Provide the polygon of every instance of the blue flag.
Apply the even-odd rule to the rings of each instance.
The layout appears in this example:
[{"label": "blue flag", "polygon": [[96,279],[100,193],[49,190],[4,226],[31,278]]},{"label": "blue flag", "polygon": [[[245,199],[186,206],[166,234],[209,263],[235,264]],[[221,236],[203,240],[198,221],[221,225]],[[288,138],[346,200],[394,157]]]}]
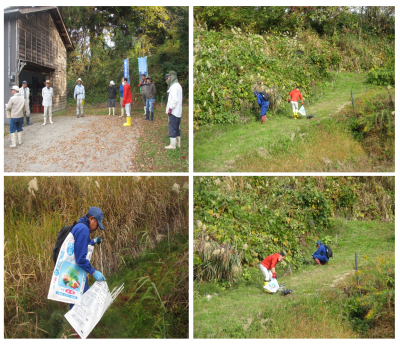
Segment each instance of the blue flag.
[{"label": "blue flag", "polygon": [[143,58],[138,58],[139,76],[139,81],[140,81],[143,74],[148,75],[147,64],[147,57],[141,57]]},{"label": "blue flag", "polygon": [[127,78],[127,81],[129,85],[129,59],[125,59],[124,62],[124,77]]}]

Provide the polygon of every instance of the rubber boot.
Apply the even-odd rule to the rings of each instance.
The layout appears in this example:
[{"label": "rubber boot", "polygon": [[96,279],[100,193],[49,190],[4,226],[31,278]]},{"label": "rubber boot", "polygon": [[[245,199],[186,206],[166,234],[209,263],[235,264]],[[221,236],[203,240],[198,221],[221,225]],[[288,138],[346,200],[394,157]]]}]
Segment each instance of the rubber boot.
[{"label": "rubber boot", "polygon": [[[263,287],[267,285],[269,282],[270,281],[264,281],[264,283]],[[268,290],[264,289],[265,292],[268,292]]]},{"label": "rubber boot", "polygon": [[317,258],[314,259],[316,263],[320,266],[321,264],[319,259]]},{"label": "rubber boot", "polygon": [[145,111],[146,117],[142,120],[149,120],[149,116],[146,110]]},{"label": "rubber boot", "polygon": [[294,119],[296,119],[296,113],[294,111],[293,116],[294,114]]},{"label": "rubber boot", "polygon": [[176,138],[170,138],[170,145],[165,147],[165,149],[176,149]]},{"label": "rubber boot", "polygon": [[153,121],[154,115],[154,111],[151,111],[150,121]]},{"label": "rubber boot", "polygon": [[123,117],[124,115],[124,109],[122,106],[121,110],[121,114],[120,117]]},{"label": "rubber boot", "polygon": [[30,117],[26,117],[26,121],[27,125],[32,125],[30,122]]},{"label": "rubber boot", "polygon": [[20,146],[23,142],[22,139],[23,132],[18,132],[18,140]]},{"label": "rubber boot", "polygon": [[44,121],[43,126],[46,125],[46,116],[44,116]]},{"label": "rubber boot", "polygon": [[181,148],[181,140],[180,136],[178,137],[176,137],[176,146],[179,148]]},{"label": "rubber boot", "polygon": [[52,116],[49,116],[49,120],[50,124],[53,124],[52,120]]},{"label": "rubber boot", "polygon": [[83,108],[81,112],[81,117],[84,117],[83,112]]},{"label": "rubber boot", "polygon": [[113,111],[113,115],[115,115],[115,107],[112,107]]},{"label": "rubber boot", "polygon": [[110,117],[111,113],[111,107],[109,107],[109,114],[108,114]]},{"label": "rubber boot", "polygon": [[127,122],[123,124],[123,126],[128,127],[132,126],[131,125],[131,117],[127,117]]},{"label": "rubber boot", "polygon": [[144,115],[146,115],[146,106],[144,106]]},{"label": "rubber boot", "polygon": [[79,107],[77,107],[77,118],[79,118]]},{"label": "rubber boot", "polygon": [[10,147],[16,147],[16,133],[11,133],[13,134],[10,134],[11,143]]}]

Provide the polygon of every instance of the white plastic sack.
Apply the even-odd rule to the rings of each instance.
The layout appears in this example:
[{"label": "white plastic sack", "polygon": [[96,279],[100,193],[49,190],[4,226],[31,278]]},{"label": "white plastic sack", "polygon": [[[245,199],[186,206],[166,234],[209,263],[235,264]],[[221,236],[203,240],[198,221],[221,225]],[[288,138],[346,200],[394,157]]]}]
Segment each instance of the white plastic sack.
[{"label": "white plastic sack", "polygon": [[302,116],[306,116],[306,111],[303,105],[302,105],[300,109],[299,108],[299,112]]},{"label": "white plastic sack", "polygon": [[[60,250],[54,270],[52,279],[50,285],[48,296],[48,299],[68,303],[80,305],[83,292],[87,278],[87,272],[83,269],[75,262],[74,247],[75,241],[73,236],[70,232],[63,243]],[[93,251],[94,246],[88,245],[88,252],[86,258],[90,261]]]},{"label": "white plastic sack", "polygon": [[65,314],[65,317],[82,339],[86,339],[91,332],[100,320],[105,312],[113,301],[107,285],[106,281],[96,281],[83,296],[81,301],[81,305],[75,305],[69,312]]},{"label": "white plastic sack", "polygon": [[270,293],[275,293],[279,289],[279,285],[277,281],[277,279],[272,279],[268,284],[263,287],[265,289]]}]

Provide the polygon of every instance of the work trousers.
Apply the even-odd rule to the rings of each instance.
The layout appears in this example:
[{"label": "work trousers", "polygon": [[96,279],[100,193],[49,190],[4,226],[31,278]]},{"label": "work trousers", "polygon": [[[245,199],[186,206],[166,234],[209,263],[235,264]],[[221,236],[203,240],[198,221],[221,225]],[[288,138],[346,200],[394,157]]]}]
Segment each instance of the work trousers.
[{"label": "work trousers", "polygon": [[260,265],[260,269],[262,272],[264,276],[265,280],[265,281],[269,281],[272,280],[272,275],[273,275],[272,271],[267,269],[266,267],[261,264]]},{"label": "work trousers", "polygon": [[77,113],[75,114],[79,115],[79,108],[81,111],[81,115],[83,115],[83,107],[82,103],[83,99],[81,95],[78,95],[77,98],[77,106],[76,111]]},{"label": "work trousers", "polygon": [[52,115],[52,106],[44,106],[44,117],[48,116],[51,117]]}]

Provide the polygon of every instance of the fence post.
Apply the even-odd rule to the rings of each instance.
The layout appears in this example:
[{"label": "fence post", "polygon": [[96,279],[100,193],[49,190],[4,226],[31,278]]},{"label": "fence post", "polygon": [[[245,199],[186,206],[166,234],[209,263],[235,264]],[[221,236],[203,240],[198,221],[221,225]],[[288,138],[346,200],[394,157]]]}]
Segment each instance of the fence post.
[{"label": "fence post", "polygon": [[351,95],[352,101],[353,111],[356,118],[355,106],[354,105],[353,93],[351,90]]},{"label": "fence post", "polygon": [[[355,253],[355,259],[356,269],[356,273],[358,270],[358,264],[357,257],[357,253]],[[359,286],[359,277],[358,275],[356,276],[357,280],[357,286]],[[361,290],[359,287],[359,291],[360,297],[362,297]]]},{"label": "fence post", "polygon": [[169,224],[167,224],[168,238],[168,242],[169,254],[170,252],[170,248],[169,233]]},{"label": "fence post", "polygon": [[289,264],[289,269],[292,277],[292,275],[291,264],[290,266]]}]

